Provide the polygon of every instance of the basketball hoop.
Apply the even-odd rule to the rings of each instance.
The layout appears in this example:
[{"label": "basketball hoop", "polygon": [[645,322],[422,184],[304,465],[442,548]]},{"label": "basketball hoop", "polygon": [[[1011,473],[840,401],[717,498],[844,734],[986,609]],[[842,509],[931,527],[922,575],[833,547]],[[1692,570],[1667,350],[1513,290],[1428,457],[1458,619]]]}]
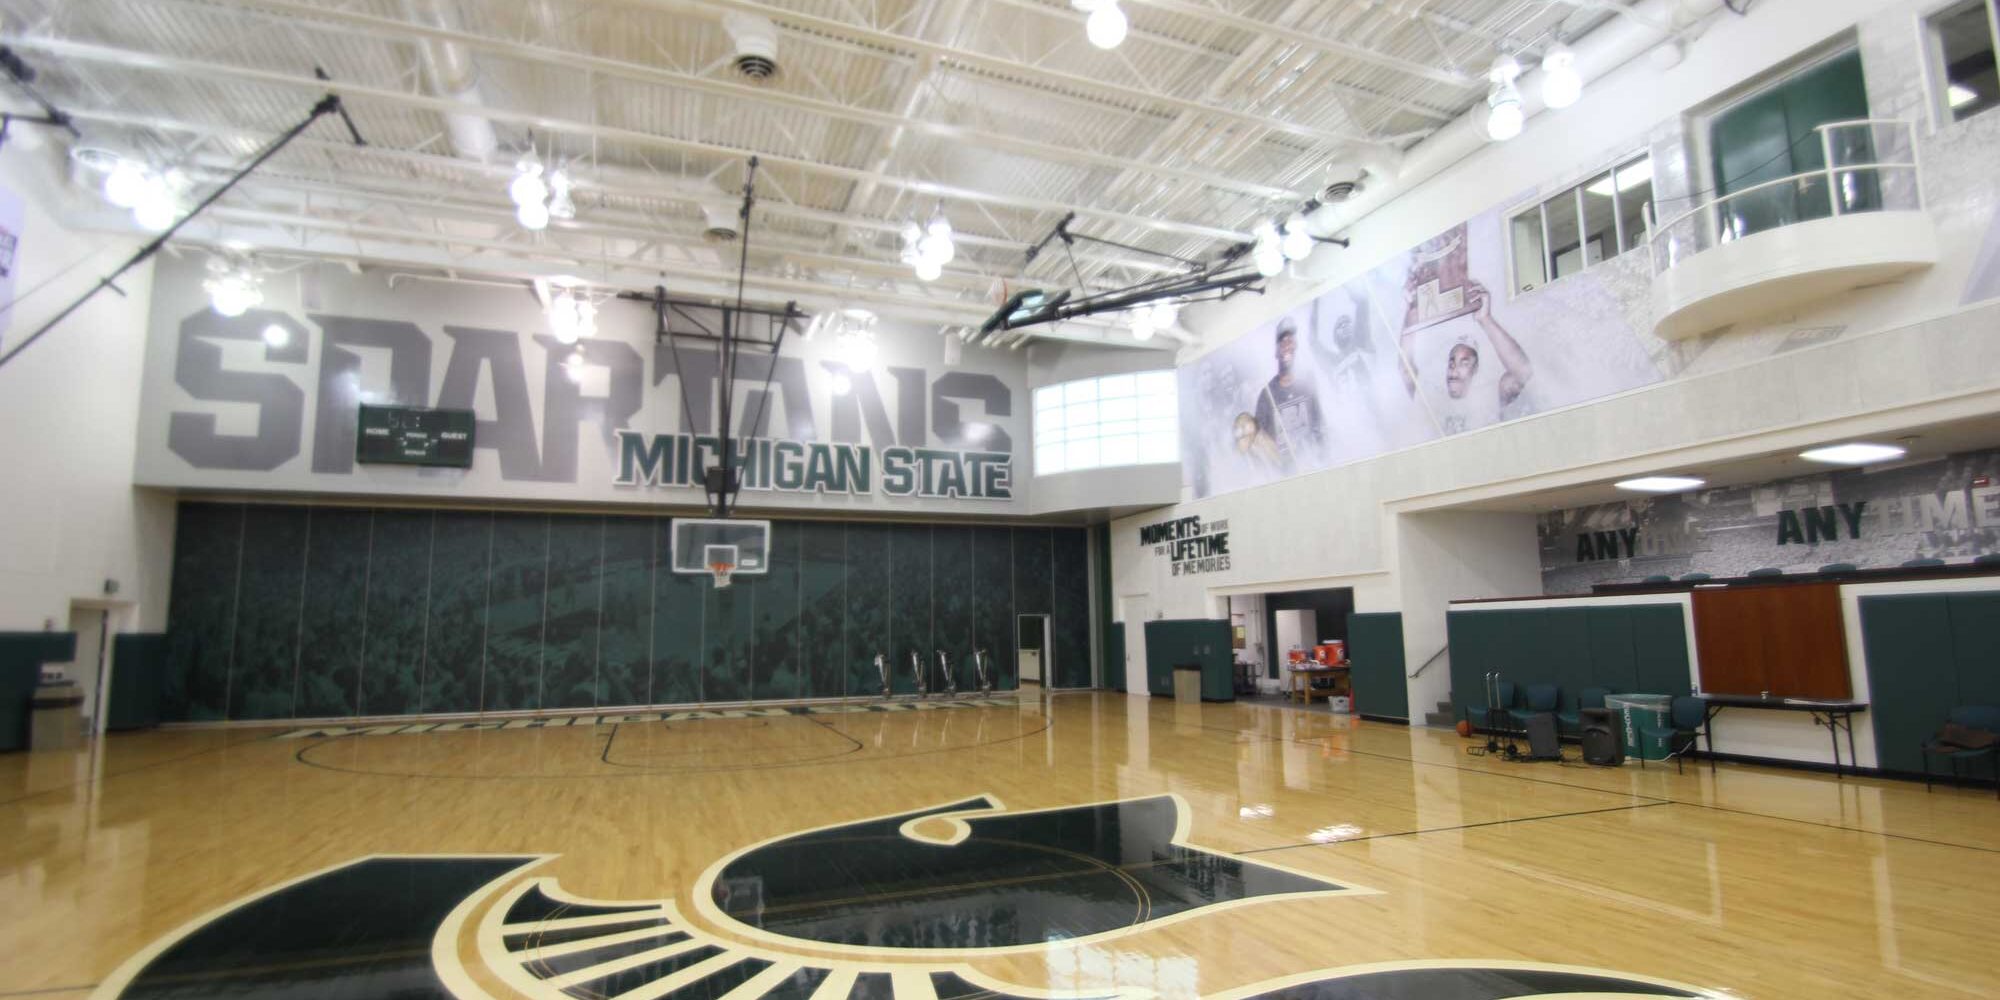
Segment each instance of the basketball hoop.
[{"label": "basketball hoop", "polygon": [[713,561],[708,564],[708,569],[714,579],[714,585],[716,589],[725,589],[731,585],[731,574],[734,569],[734,564],[726,561]]}]

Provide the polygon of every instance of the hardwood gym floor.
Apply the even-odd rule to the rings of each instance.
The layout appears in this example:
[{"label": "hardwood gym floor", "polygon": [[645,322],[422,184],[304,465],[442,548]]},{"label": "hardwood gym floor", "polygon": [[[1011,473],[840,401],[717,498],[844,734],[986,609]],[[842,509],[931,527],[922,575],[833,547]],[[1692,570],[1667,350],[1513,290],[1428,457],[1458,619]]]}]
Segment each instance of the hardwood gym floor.
[{"label": "hardwood gym floor", "polygon": [[0,996],[435,996],[439,982],[461,997],[911,998],[1080,996],[1496,997],[1593,990],[1689,996],[1662,981],[1747,998],[2000,996],[1991,927],[2000,907],[2000,805],[1990,792],[1738,766],[1614,770],[1473,758],[1452,734],[1257,705],[1185,705],[1109,693],[1027,694],[984,705],[710,717],[640,715],[593,723],[447,731],[391,726],[343,735],[288,729],[168,730],[110,737],[98,754],[11,754],[0,760]]}]

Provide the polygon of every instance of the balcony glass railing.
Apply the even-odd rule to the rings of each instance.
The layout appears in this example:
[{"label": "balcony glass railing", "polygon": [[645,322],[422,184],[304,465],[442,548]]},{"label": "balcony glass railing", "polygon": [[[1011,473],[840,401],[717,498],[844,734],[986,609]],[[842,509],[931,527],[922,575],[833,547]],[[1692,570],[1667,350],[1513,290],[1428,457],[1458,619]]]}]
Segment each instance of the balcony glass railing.
[{"label": "balcony glass railing", "polygon": [[1830,217],[1880,211],[1912,211],[1924,208],[1913,125],[1905,120],[1868,120],[1826,123],[1816,128],[1824,166],[1746,187],[1709,200],[1659,225],[1648,211],[1648,242],[1655,274],[1665,273],[1696,254],[1758,232]]}]

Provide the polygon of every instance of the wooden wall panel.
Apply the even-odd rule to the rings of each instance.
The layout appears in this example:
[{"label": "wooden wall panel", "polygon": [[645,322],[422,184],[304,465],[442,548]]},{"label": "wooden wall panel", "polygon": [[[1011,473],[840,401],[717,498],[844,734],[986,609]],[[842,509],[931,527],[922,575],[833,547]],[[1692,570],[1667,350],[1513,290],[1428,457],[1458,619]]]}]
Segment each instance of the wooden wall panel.
[{"label": "wooden wall panel", "polygon": [[1838,584],[1824,583],[1724,589],[1696,589],[1693,594],[1695,628],[1703,691],[1718,693],[1828,699],[1852,697]]}]

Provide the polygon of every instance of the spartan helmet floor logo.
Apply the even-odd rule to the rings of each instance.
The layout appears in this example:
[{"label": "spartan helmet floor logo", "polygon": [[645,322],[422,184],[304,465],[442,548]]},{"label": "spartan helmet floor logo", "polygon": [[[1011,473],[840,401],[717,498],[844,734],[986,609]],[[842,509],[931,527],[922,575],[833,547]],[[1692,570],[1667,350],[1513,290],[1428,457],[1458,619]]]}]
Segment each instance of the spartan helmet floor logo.
[{"label": "spartan helmet floor logo", "polygon": [[[1153,994],[1142,987],[1059,993],[1000,982],[966,964],[993,954],[1068,946],[1275,897],[1373,892],[1188,844],[1188,810],[1176,795],[1014,813],[985,797],[789,835],[740,850],[711,866],[695,886],[695,906],[713,929],[686,919],[671,901],[592,901],[565,894],[552,879],[527,874],[550,856],[409,856],[364,858],[287,883],[203,917],[132,957],[97,988],[93,1000],[195,996],[271,997],[589,1000],[614,997],[687,1000],[1144,1000]],[[1486,1000],[1554,995],[1709,997],[1693,987],[1565,966],[1430,961],[1323,970],[1254,984],[1207,1000],[1354,1000],[1391,997]]]}]

